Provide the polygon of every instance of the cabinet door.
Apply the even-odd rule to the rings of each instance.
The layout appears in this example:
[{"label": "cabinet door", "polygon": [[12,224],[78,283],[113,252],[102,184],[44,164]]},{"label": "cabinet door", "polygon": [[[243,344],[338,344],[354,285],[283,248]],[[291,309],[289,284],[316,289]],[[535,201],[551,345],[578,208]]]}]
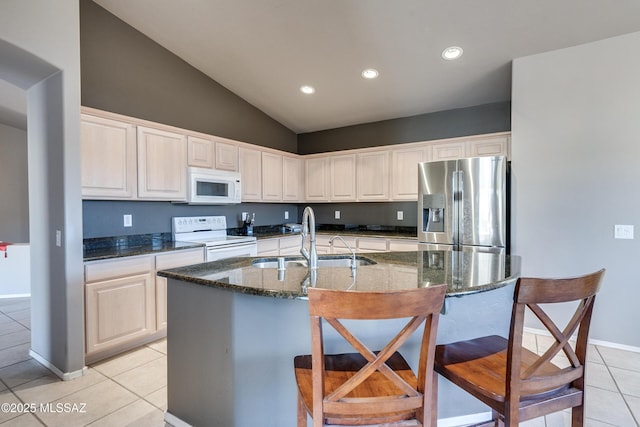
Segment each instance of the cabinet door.
[{"label": "cabinet door", "polygon": [[227,170],[232,171],[238,171],[238,147],[232,144],[216,141],[215,150],[215,169]]},{"label": "cabinet door", "polygon": [[264,152],[262,154],[262,201],[282,201],[283,185],[283,159],[282,155]]},{"label": "cabinet door", "polygon": [[[179,267],[201,263],[205,261],[205,255],[204,248],[168,252],[156,256],[156,271]],[[156,329],[161,330],[167,328],[167,278],[156,276],[155,280],[156,322]]]},{"label": "cabinet door", "polygon": [[81,118],[81,160],[82,194],[83,198],[110,199],[134,199],[136,195],[136,140],[135,127],[131,124],[114,120],[83,114]]},{"label": "cabinet door", "polygon": [[143,274],[87,284],[85,288],[86,320],[86,352],[89,354],[144,337],[155,331],[155,300],[152,274]]},{"label": "cabinet door", "polygon": [[[389,151],[373,151],[375,152],[359,153],[357,156],[357,192],[359,201],[389,201]],[[416,175],[417,173],[417,165],[416,167]]]},{"label": "cabinet door", "polygon": [[445,160],[450,160],[455,159],[464,158],[466,153],[466,146],[464,141],[460,141],[456,142],[450,142],[432,145],[432,161]]},{"label": "cabinet door", "polygon": [[358,252],[383,252],[387,251],[387,240],[384,238],[379,238],[372,237],[368,238],[358,238]]},{"label": "cabinet door", "polygon": [[402,200],[417,201],[418,193],[418,163],[429,161],[428,150],[426,147],[414,147],[407,149],[395,149],[392,151],[391,172],[391,196],[393,200]]},{"label": "cabinet door", "polygon": [[188,148],[188,158],[187,162],[188,166],[207,168],[214,168],[215,143],[211,140],[189,136],[187,137]]},{"label": "cabinet door", "polygon": [[304,182],[303,163],[301,159],[287,156],[283,156],[282,172],[283,176],[283,181],[282,186],[283,190],[282,197],[282,201],[303,201]]},{"label": "cabinet door", "polygon": [[262,201],[262,155],[261,151],[239,146],[239,170],[241,174],[242,184],[242,201]]},{"label": "cabinet door", "polygon": [[329,170],[328,157],[318,157],[318,158],[305,159],[305,201],[329,201]]},{"label": "cabinet door", "polygon": [[505,135],[497,136],[476,139],[466,142],[467,157],[492,156],[505,156],[509,157],[509,138],[506,134]]},{"label": "cabinet door", "polygon": [[153,128],[138,126],[137,142],[138,146],[138,192],[139,198],[180,201],[186,199],[186,165],[187,143],[184,135]]},{"label": "cabinet door", "polygon": [[279,240],[279,256],[290,255],[299,255],[301,247],[301,237],[298,235],[294,236],[281,237]]},{"label": "cabinet door", "polygon": [[279,238],[273,238],[271,239],[261,239],[257,241],[257,256],[277,256],[279,253]]},{"label": "cabinet door", "polygon": [[330,157],[331,171],[331,186],[330,184],[331,192],[330,201],[356,201],[356,155],[339,155]]}]

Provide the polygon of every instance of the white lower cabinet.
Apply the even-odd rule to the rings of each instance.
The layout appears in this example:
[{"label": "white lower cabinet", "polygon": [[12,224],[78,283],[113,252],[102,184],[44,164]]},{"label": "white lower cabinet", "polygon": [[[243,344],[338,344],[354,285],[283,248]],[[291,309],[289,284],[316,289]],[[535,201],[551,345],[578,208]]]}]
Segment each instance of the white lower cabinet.
[{"label": "white lower cabinet", "polygon": [[358,238],[358,252],[387,252],[387,238],[366,237],[368,238]]},{"label": "white lower cabinet", "polygon": [[[189,250],[173,251],[162,254],[156,255],[156,271],[196,264],[201,263],[205,261],[205,254],[204,249],[193,249]],[[156,330],[162,330],[167,328],[167,279],[156,275],[155,280],[156,314]]]},{"label": "white lower cabinet", "polygon": [[418,251],[418,244],[417,240],[404,239],[392,240],[390,239],[388,242],[388,250],[392,252],[414,251]]},{"label": "white lower cabinet", "polygon": [[166,335],[166,279],[154,276],[157,270],[171,268],[204,262],[204,247],[179,251],[168,252],[158,255],[144,255],[89,262],[85,263],[85,324],[86,358],[88,362],[93,362],[129,349]]},{"label": "white lower cabinet", "polygon": [[121,345],[127,344],[151,334],[156,331],[155,312],[155,288],[152,274],[154,261],[152,256],[138,256],[118,259],[92,262],[85,265],[85,312],[86,354],[90,355],[108,350]]},{"label": "white lower cabinet", "polygon": [[257,241],[257,256],[279,256],[279,249],[278,238],[272,238],[270,239],[261,239]]}]

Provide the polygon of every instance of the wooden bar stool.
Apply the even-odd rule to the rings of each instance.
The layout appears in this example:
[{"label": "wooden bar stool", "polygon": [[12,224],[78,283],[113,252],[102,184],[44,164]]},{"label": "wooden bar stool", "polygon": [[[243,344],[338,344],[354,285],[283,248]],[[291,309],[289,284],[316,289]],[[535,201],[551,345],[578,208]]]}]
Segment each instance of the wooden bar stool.
[{"label": "wooden bar stool", "polygon": [[[521,422],[572,407],[572,426],[582,426],[584,417],[584,385],[585,363],[589,328],[596,294],[599,290],[604,270],[580,277],[559,279],[520,278],[516,284],[509,337],[490,336],[446,345],[438,345],[436,349],[435,371],[491,407],[495,425],[516,426]],[[556,341],[540,356],[522,347],[525,308],[530,309]],[[575,312],[565,327],[561,330],[550,318],[540,305],[570,302],[577,301]],[[551,362],[562,351],[569,362],[569,367],[560,368]],[[577,329],[577,338],[575,350],[570,346],[569,340]]]},{"label": "wooden bar stool", "polygon": [[[307,426],[307,412],[313,417],[313,427],[328,425],[366,425],[391,423],[395,426],[405,425],[404,421],[413,420],[410,425],[435,426],[436,418],[435,404],[437,391],[432,386],[438,376],[433,373],[433,361],[438,320],[447,286],[439,286],[392,292],[359,292],[309,288],[308,293],[311,324],[312,354],[294,357],[295,374],[298,387],[298,427]],[[373,352],[341,323],[340,319],[376,320],[409,318],[408,322],[400,332],[392,338],[382,350]],[[359,353],[328,355],[324,354],[323,319],[337,331]],[[423,329],[417,377],[397,349],[422,325]]]}]

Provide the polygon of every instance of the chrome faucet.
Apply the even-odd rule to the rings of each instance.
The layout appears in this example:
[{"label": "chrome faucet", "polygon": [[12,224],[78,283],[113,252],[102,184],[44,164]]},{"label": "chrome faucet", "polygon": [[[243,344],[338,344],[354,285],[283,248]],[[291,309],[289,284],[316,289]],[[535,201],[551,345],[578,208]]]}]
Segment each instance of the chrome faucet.
[{"label": "chrome faucet", "polygon": [[329,240],[329,244],[331,245],[335,239],[338,239],[342,241],[346,248],[350,251],[352,256],[351,261],[351,265],[352,275],[354,275],[357,266],[356,261],[356,256],[354,251],[349,245],[341,236],[337,235],[332,237]]},{"label": "chrome faucet", "polygon": [[[314,270],[318,268],[318,257],[316,248],[315,233],[315,216],[311,206],[306,206],[303,212],[302,221],[303,228],[301,235],[301,248],[300,252],[307,261],[308,266],[310,270]],[[309,252],[305,247],[305,242],[307,235],[310,235],[310,247]]]}]

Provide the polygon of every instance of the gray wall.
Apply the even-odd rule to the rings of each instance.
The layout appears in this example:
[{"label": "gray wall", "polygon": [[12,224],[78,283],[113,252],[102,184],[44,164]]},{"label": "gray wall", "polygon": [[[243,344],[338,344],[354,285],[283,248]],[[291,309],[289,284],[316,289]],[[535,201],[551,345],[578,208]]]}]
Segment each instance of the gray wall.
[{"label": "gray wall", "polygon": [[[640,178],[638,136],[640,132],[640,56],[630,52],[640,52],[640,32],[629,35],[519,59],[513,65],[512,135],[513,191],[513,252],[523,257],[523,274],[539,276],[566,276],[584,274],[605,267],[607,271],[594,313],[591,338],[640,347],[640,335],[637,330],[640,318],[637,302],[640,298],[640,285],[636,269],[640,252],[639,230],[640,204],[638,185]],[[635,224],[636,240],[614,240],[614,224]],[[568,308],[564,307],[555,313],[567,316]]]},{"label": "gray wall", "polygon": [[[29,225],[31,252],[31,272],[31,348],[34,356],[46,363],[61,376],[81,375],[84,364],[83,289],[79,120],[80,90],[79,13],[77,0],[63,0],[52,2],[41,0],[6,0],[0,4],[0,78],[26,90],[28,119]],[[56,231],[60,231],[60,245],[56,244]]]},{"label": "gray wall", "polygon": [[[510,120],[510,104],[505,102],[360,125],[314,133],[296,135],[91,1],[80,0],[81,33],[82,104],[88,106],[269,147],[303,154],[452,137],[509,130]],[[295,205],[268,204],[250,207],[242,205],[220,208],[207,208],[173,205],[162,202],[144,202],[140,205],[115,201],[83,201],[83,225],[85,238],[170,231],[171,216],[211,214],[226,215],[229,225],[245,210],[257,211],[257,225],[278,224],[284,222],[283,210],[298,209]],[[371,203],[365,211],[357,203],[317,205],[319,223],[416,226],[416,208],[403,203]],[[134,227],[122,228],[122,213],[134,213]],[[405,211],[405,221],[395,220],[397,210]],[[333,220],[333,210],[341,210],[342,220]],[[136,217],[147,217],[146,222],[136,221]],[[300,220],[292,215],[290,220]]]},{"label": "gray wall", "polygon": [[297,152],[296,134],[234,94],[90,0],[80,0],[82,88],[82,105],[188,129],[291,152]]},{"label": "gray wall", "polygon": [[28,170],[27,163],[27,135],[26,131],[0,124],[0,170],[2,174],[0,178],[0,241],[29,243],[29,236]]},{"label": "gray wall", "polygon": [[471,107],[363,124],[303,134],[298,135],[298,154],[308,154],[343,150],[449,138],[506,131],[510,131],[510,102],[501,102]]}]

